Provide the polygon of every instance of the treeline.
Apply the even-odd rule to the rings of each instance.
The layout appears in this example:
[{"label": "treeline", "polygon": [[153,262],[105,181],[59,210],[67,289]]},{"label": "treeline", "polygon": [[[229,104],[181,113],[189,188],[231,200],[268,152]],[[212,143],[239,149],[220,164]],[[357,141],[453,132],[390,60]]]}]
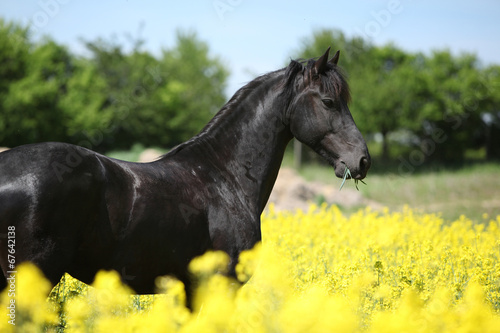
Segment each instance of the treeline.
[{"label": "treeline", "polygon": [[[84,41],[88,56],[76,56],[49,38],[36,43],[30,39],[28,28],[15,23],[0,21],[0,146],[12,146],[39,141],[62,141],[75,143],[99,150],[129,148],[135,143],[151,146],[171,147],[195,135],[223,104],[228,97],[223,94],[229,72],[222,60],[210,54],[208,45],[191,32],[178,32],[175,46],[162,52],[159,57],[142,50],[142,39],[132,39],[131,51],[125,51],[123,45],[108,40]],[[359,37],[348,38],[339,30],[319,30],[303,41],[293,58],[307,58],[320,56],[330,46],[341,51],[340,64],[348,75],[353,98],[350,108],[358,126],[368,140],[378,139],[382,158],[404,158],[406,163],[417,165],[429,160],[451,162],[462,161],[469,150],[482,151],[482,156],[492,159],[500,159],[500,65],[483,66],[474,54],[453,55],[449,50],[434,51],[429,54],[407,52],[394,45],[376,46]]]},{"label": "treeline", "polygon": [[[347,38],[342,32],[334,30],[315,31],[313,38],[304,39],[299,52],[304,59],[320,54],[330,45],[341,50],[341,59],[339,63],[348,74],[353,98],[350,109],[360,130],[372,138],[375,133],[381,142],[380,155],[384,158],[399,158],[403,162],[416,166],[430,160],[437,160],[441,162],[458,162],[464,160],[467,151],[482,151],[482,156],[491,159],[500,159],[500,65],[483,66],[474,54],[453,55],[449,50],[436,50],[428,54],[407,52],[394,45],[375,46],[361,38]],[[404,149],[404,153],[397,147]]]},{"label": "treeline", "polygon": [[89,55],[85,57],[76,56],[49,38],[37,43],[30,40],[28,28],[15,23],[0,20],[0,146],[12,147],[22,144],[45,141],[63,141],[82,145],[100,151],[119,148],[129,149],[135,142],[150,146],[171,147],[188,139],[199,131],[226,100],[224,92],[229,72],[219,58],[211,56],[208,45],[200,40],[194,32],[178,32],[176,44],[172,49],[164,50],[159,58],[141,49],[143,41],[135,38],[130,41],[132,50],[127,52],[115,41],[98,40],[84,42]]}]

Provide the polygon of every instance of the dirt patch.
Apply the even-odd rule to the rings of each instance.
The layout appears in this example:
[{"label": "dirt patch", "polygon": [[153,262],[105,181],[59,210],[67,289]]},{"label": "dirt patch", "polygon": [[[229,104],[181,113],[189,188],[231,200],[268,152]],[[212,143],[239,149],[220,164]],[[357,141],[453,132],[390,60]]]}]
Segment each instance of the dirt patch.
[{"label": "dirt patch", "polygon": [[281,168],[277,179],[269,200],[270,203],[274,203],[276,210],[294,210],[298,209],[307,210],[311,202],[325,201],[329,204],[334,204],[349,208],[359,206],[364,206],[368,205],[377,209],[381,207],[381,205],[363,197],[359,191],[344,187],[340,192],[338,186],[324,184],[320,182],[308,182],[301,177],[294,169],[288,168]]},{"label": "dirt patch", "polygon": [[154,161],[158,159],[162,154],[160,151],[153,149],[149,148],[151,149],[146,149],[140,154],[138,162],[145,163]]}]

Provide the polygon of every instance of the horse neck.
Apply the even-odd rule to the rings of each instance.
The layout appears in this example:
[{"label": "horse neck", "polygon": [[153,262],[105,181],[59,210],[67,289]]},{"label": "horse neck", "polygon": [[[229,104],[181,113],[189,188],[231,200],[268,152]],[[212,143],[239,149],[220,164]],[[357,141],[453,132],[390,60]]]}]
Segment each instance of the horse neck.
[{"label": "horse neck", "polygon": [[288,127],[284,125],[284,117],[287,105],[285,98],[281,92],[281,84],[284,71],[276,71],[253,81],[239,91],[234,96],[195,139],[198,152],[202,158],[209,158],[211,164],[215,166],[223,181],[234,182],[244,193],[246,200],[262,213],[275,182],[283,157],[285,149],[292,136]]}]

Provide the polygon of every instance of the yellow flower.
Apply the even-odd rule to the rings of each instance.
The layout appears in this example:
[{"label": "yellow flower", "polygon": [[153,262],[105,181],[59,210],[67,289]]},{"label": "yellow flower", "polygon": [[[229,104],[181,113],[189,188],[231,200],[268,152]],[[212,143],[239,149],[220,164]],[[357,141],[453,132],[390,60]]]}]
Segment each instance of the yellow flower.
[{"label": "yellow flower", "polygon": [[119,274],[114,271],[99,271],[96,276],[92,285],[94,288],[89,291],[89,301],[94,303],[92,308],[101,314],[97,319],[95,324],[104,325],[100,322],[108,323],[112,322],[112,318],[117,315],[125,315],[128,311],[131,298],[130,299],[131,292],[130,288],[122,284]]},{"label": "yellow flower", "polygon": [[199,275],[208,275],[216,273],[222,273],[227,272],[229,260],[229,256],[225,252],[221,251],[209,251],[203,255],[192,260],[189,266],[189,270],[193,273]]},{"label": "yellow flower", "polygon": [[[184,285],[173,277],[160,277],[155,281],[160,294],[135,296],[121,282],[117,272],[99,272],[92,287],[88,288],[67,274],[53,291],[48,303],[47,296],[50,286],[33,265],[20,266],[16,285],[17,319],[23,331],[55,330],[56,324],[66,332],[109,331],[136,332],[335,332],[497,332],[500,325],[500,216],[482,224],[462,216],[449,224],[437,214],[421,214],[406,206],[402,212],[378,211],[368,208],[346,216],[337,207],[324,205],[294,212],[277,212],[271,207],[270,212],[262,216],[263,241],[251,250],[241,253],[236,270],[238,279],[243,285],[221,274],[227,272],[229,258],[224,252],[209,252],[193,260],[189,268],[198,281],[193,313],[186,309]],[[7,288],[1,295],[0,315],[7,318],[9,299]],[[13,332],[14,328],[5,321],[0,321],[0,332]],[[62,303],[61,316],[51,302]]]}]

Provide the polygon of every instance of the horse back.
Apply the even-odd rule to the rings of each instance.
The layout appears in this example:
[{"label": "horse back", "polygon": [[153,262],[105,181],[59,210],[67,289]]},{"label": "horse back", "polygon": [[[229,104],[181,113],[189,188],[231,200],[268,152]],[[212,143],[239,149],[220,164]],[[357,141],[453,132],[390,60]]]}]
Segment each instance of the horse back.
[{"label": "horse back", "polygon": [[[67,268],[67,264],[74,259],[83,238],[94,225],[90,225],[88,221],[93,221],[99,209],[104,177],[103,169],[95,153],[84,148],[62,143],[41,143],[17,147],[0,154],[0,230],[15,229],[18,242],[16,246],[16,262],[31,261],[40,266],[51,280],[57,280]],[[2,254],[0,264],[5,273],[7,264],[3,259],[8,257]],[[2,243],[0,252],[7,248]],[[0,244],[6,240],[0,239]],[[102,235],[107,234],[104,229]]]},{"label": "horse back", "polygon": [[[17,210],[25,218],[22,220],[32,220],[35,216],[43,216],[45,212],[40,207],[42,203],[53,205],[69,204],[76,193],[81,192],[89,194],[103,178],[103,173],[93,152],[84,148],[62,143],[42,143],[21,146],[4,152],[0,154],[0,205],[0,217],[3,222],[7,222],[5,216],[12,214]],[[20,218],[12,220],[17,222]]]}]

